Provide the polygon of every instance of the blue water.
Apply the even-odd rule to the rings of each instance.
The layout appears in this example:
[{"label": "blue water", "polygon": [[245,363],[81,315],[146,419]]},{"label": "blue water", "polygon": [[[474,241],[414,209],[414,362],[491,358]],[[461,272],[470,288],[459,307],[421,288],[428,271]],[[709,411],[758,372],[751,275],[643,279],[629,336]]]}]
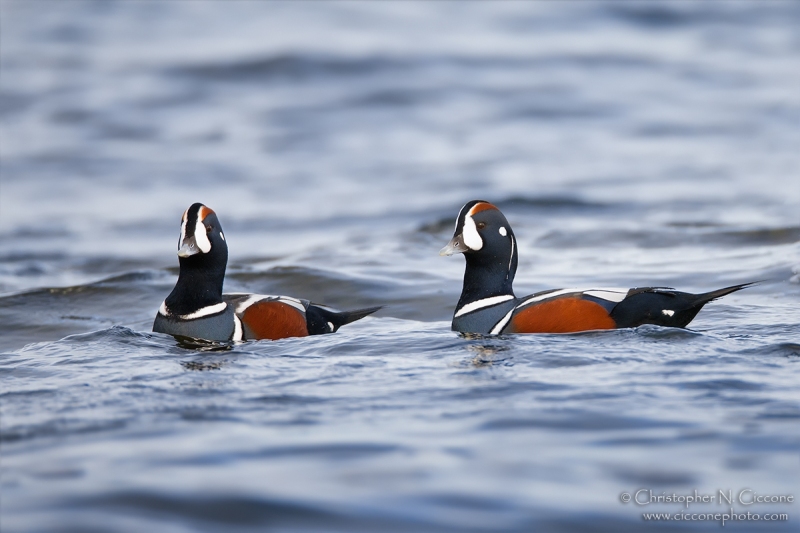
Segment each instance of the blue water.
[{"label": "blue water", "polygon": [[[800,209],[800,4],[793,2],[391,2],[3,1],[0,7],[0,528],[3,532],[374,531],[486,532],[569,531],[719,531],[720,520],[645,523],[642,513],[687,511],[679,505],[621,503],[621,493],[704,494],[750,489],[762,495],[800,495]],[[466,337],[448,331],[461,286],[463,258],[439,258],[461,204],[476,197],[492,201],[505,212],[519,241],[518,296],[549,288],[662,285],[697,292],[753,280],[765,282],[708,305],[686,331],[654,327],[570,335]],[[184,345],[150,330],[156,310],[175,282],[180,215],[196,200],[219,214],[231,250],[226,290],[285,294],[344,308],[384,304],[387,308],[332,335],[218,347]],[[720,504],[692,503],[690,513],[786,513],[788,520],[727,522],[723,530],[779,532],[798,530],[800,507],[795,503]]]}]

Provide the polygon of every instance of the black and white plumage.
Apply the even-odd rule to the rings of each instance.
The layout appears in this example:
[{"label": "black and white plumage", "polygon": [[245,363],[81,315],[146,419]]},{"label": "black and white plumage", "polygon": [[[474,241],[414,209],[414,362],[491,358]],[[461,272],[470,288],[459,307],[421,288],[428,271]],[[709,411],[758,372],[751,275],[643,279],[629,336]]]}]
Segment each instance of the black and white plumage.
[{"label": "black and white plumage", "polygon": [[521,298],[516,298],[512,287],[517,268],[518,256],[515,236],[506,218],[497,207],[486,201],[476,200],[466,204],[459,213],[453,238],[441,251],[441,255],[465,254],[466,264],[462,292],[452,320],[452,329],[456,331],[489,334],[512,333],[565,333],[591,330],[633,327],[648,324],[682,328],[687,326],[706,303],[746,287],[753,283],[740,284],[701,294],[691,294],[664,287],[651,287],[628,289],[557,289],[545,291]]},{"label": "black and white plumage", "polygon": [[214,341],[272,339],[331,333],[343,326],[377,311],[381,307],[375,307],[343,312],[305,300],[286,296],[243,294],[222,294],[228,255],[227,245],[220,223],[214,211],[200,203],[195,203],[182,216],[178,255],[180,266],[179,277],[175,287],[159,308],[153,326],[154,332]]}]

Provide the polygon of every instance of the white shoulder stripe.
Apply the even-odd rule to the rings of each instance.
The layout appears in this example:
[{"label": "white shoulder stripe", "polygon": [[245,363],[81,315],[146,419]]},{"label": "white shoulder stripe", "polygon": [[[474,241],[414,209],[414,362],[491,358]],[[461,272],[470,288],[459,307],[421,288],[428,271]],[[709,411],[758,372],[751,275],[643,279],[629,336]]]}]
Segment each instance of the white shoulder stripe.
[{"label": "white shoulder stripe", "polygon": [[499,334],[507,324],[510,320],[515,308],[512,308],[492,329],[489,334]]},{"label": "white shoulder stripe", "polygon": [[295,308],[304,313],[306,312],[306,307],[304,306],[302,301],[296,298],[284,296],[279,296],[278,299],[281,302],[289,305]]},{"label": "white shoulder stripe", "polygon": [[561,289],[549,292],[545,294],[534,296],[524,301],[516,307],[519,308],[523,307],[529,304],[562,295],[572,293],[577,293],[581,292],[581,289]]},{"label": "white shoulder stripe", "polygon": [[621,302],[627,296],[629,289],[616,288],[588,289],[585,290],[575,288],[561,289],[550,292],[527,299],[517,306],[518,309],[529,304],[568,294],[583,294],[612,302]]},{"label": "white shoulder stripe", "polygon": [[503,295],[499,296],[489,297],[466,304],[455,312],[454,317],[459,317],[463,315],[483,308],[490,307],[509,300],[513,299],[514,295]]},{"label": "white shoulder stripe", "polygon": [[620,302],[625,299],[629,291],[626,289],[595,289],[584,291],[584,294],[597,298],[613,302]]},{"label": "white shoulder stripe", "polygon": [[237,303],[235,309],[235,314],[240,315],[249,307],[255,303],[265,298],[265,296],[261,295],[251,295],[246,299]]},{"label": "white shoulder stripe", "polygon": [[304,313],[307,311],[301,300],[286,296],[261,295],[255,294],[250,296],[242,302],[237,303],[235,310],[235,314],[241,314],[252,305],[261,301],[273,301],[283,303],[293,307]]},{"label": "white shoulder stripe", "polygon": [[179,318],[185,320],[190,320],[195,319],[214,314],[224,311],[228,304],[224,302],[220,302],[220,303],[204,307],[192,313],[184,315],[180,315]]}]

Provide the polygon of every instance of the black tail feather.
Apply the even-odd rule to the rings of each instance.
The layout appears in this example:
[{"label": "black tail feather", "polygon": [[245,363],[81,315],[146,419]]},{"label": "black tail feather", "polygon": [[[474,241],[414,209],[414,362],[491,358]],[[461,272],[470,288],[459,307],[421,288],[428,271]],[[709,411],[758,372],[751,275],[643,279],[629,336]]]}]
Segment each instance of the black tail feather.
[{"label": "black tail feather", "polygon": [[383,306],[378,306],[348,311],[338,311],[313,304],[311,304],[306,311],[306,315],[309,334],[313,335],[320,334],[332,333],[336,331],[342,326],[351,323],[367,316],[383,308]]},{"label": "black tail feather", "polygon": [[702,306],[709,302],[713,301],[729,294],[762,282],[763,281],[756,281],[740,284],[739,284],[696,295],[698,302]]},{"label": "black tail feather", "polygon": [[636,327],[645,324],[652,324],[670,327],[684,328],[692,321],[705,304],[721,297],[761,282],[757,281],[727,287],[701,294],[694,294],[660,288],[644,288],[631,294],[621,302],[612,310],[611,315],[619,328]]},{"label": "black tail feather", "polygon": [[341,312],[337,314],[340,319],[339,325],[345,325],[351,323],[367,316],[383,308],[383,306],[377,306],[373,307],[365,308],[354,310]]}]

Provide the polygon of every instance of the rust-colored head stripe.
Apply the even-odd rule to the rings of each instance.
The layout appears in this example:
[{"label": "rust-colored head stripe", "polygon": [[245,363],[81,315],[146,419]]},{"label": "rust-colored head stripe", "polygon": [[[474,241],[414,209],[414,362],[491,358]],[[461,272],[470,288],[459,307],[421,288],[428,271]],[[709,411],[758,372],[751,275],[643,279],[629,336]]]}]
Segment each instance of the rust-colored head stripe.
[{"label": "rust-colored head stripe", "polygon": [[215,212],[211,209],[203,205],[203,206],[200,207],[198,214],[198,220],[203,221],[208,215],[215,214]]},{"label": "rust-colored head stripe", "polygon": [[478,213],[486,210],[493,209],[497,210],[497,207],[490,203],[486,202],[479,202],[471,208],[468,214],[469,216],[473,216]]}]

